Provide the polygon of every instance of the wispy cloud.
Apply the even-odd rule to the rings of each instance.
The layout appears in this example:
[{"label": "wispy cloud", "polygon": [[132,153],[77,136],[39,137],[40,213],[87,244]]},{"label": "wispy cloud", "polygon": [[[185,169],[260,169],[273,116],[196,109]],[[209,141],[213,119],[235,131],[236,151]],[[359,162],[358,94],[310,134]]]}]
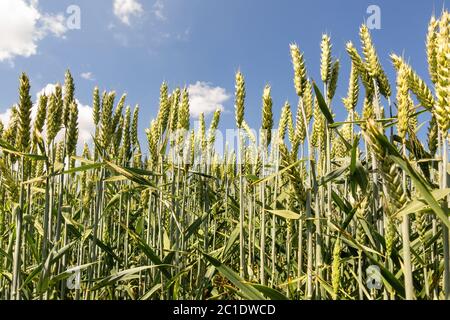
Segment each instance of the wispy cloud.
[{"label": "wispy cloud", "polygon": [[81,77],[86,80],[93,81],[95,80],[94,76],[92,72],[84,72],[80,74]]},{"label": "wispy cloud", "polygon": [[127,35],[123,33],[115,33],[114,32],[113,37],[118,44],[124,47],[128,47],[129,45],[129,41]]},{"label": "wispy cloud", "polygon": [[213,112],[218,109],[224,110],[223,104],[230,99],[231,95],[223,88],[218,86],[213,88],[210,83],[199,81],[195,83],[188,86],[189,97],[190,103],[190,112],[193,117],[198,117],[202,112],[206,115]]},{"label": "wispy cloud", "polygon": [[176,37],[177,40],[182,41],[188,41],[190,37],[190,28],[186,28],[182,33],[178,33]]},{"label": "wispy cloud", "polygon": [[17,56],[29,57],[37,53],[38,43],[43,39],[49,35],[64,38],[67,28],[64,22],[64,16],[61,14],[55,15],[42,12],[37,7],[39,1],[13,0],[0,0],[0,62],[5,61],[11,61]]},{"label": "wispy cloud", "polygon": [[133,17],[138,17],[142,15],[144,11],[141,3],[137,0],[114,0],[113,9],[114,13],[122,23],[127,25],[131,25],[130,19]]},{"label": "wispy cloud", "polygon": [[165,5],[163,0],[158,0],[154,3],[153,8],[153,10],[152,11],[155,17],[159,20],[163,21],[167,20],[167,18],[164,12]]}]

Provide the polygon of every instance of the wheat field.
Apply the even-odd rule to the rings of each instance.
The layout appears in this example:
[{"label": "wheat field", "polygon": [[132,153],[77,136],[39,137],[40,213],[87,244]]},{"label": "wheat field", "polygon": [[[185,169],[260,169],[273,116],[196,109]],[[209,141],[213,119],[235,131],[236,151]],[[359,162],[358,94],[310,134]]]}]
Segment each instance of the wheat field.
[{"label": "wheat field", "polygon": [[[450,267],[449,214],[450,190],[448,150],[450,119],[450,14],[445,10],[440,17],[431,19],[425,33],[429,75],[418,75],[401,55],[391,54],[392,65],[382,66],[366,25],[360,27],[361,47],[347,42],[345,62],[351,64],[347,96],[342,99],[335,97],[341,61],[334,57],[330,37],[324,34],[320,42],[320,79],[309,78],[303,54],[295,43],[289,46],[293,69],[293,87],[298,97],[295,105],[273,106],[270,85],[264,88],[261,103],[262,124],[253,130],[246,121],[245,76],[238,70],[235,81],[236,148],[226,147],[222,153],[215,149],[221,111],[217,110],[208,126],[200,114],[198,131],[193,129],[189,109],[189,95],[186,88],[170,88],[164,82],[160,89],[159,111],[146,130],[145,146],[139,139],[139,107],[127,106],[126,95],[118,97],[114,91],[93,91],[93,143],[78,150],[78,109],[73,78],[68,70],[62,85],[58,85],[53,93],[40,96],[36,116],[32,116],[33,104],[28,76],[24,73],[19,78],[19,95],[8,126],[0,125],[0,299],[25,300],[47,299],[112,300],[295,299],[397,300],[406,299],[450,299]],[[344,122],[336,121],[334,111],[344,107],[348,115]],[[390,83],[384,68],[396,68],[396,83]],[[427,135],[419,134],[419,117],[425,119]],[[280,120],[273,118],[273,108],[281,108]]]}]

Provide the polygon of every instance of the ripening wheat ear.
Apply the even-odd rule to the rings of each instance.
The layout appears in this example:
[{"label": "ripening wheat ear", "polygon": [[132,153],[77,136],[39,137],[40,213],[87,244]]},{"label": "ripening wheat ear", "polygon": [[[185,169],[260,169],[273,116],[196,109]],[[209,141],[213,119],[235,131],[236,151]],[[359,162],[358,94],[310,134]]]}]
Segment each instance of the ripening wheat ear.
[{"label": "ripening wheat ear", "polygon": [[361,41],[367,69],[371,77],[376,78],[379,72],[378,66],[380,65],[378,57],[375,49],[373,45],[371,37],[367,27],[364,23],[360,28],[360,37]]},{"label": "ripening wheat ear", "polygon": [[257,141],[256,140],[256,136],[250,127],[245,120],[242,123],[242,128],[244,131],[246,136],[250,141],[253,145],[256,145]]},{"label": "ripening wheat ear", "polygon": [[300,52],[299,47],[295,44],[291,44],[290,47],[292,62],[294,70],[294,84],[296,92],[299,97],[303,96],[303,93],[306,88],[305,87],[307,80],[307,75],[306,68],[303,56]]},{"label": "ripening wheat ear", "polygon": [[387,98],[391,95],[391,88],[387,77],[379,61],[379,59],[372,41],[369,30],[365,24],[363,24],[360,29],[360,37],[363,51],[365,59],[366,68],[369,74],[377,83],[380,90],[381,94]]},{"label": "ripening wheat ear", "polygon": [[428,66],[429,73],[431,81],[436,84],[438,78],[437,75],[437,55],[436,51],[437,39],[437,32],[438,22],[434,16],[432,16],[429,23],[428,28],[426,40],[426,47]]},{"label": "ripening wheat ear", "polygon": [[435,107],[435,113],[438,125],[442,133],[446,133],[450,127],[450,64],[449,60],[450,54],[450,15],[448,11],[444,11],[439,22],[439,31],[437,35],[437,48],[436,52],[437,60],[437,74],[438,76],[436,84],[437,103]]},{"label": "ripening wheat ear", "polygon": [[299,99],[299,103],[297,107],[296,115],[295,120],[295,136],[292,148],[294,154],[297,154],[298,148],[300,143],[303,143],[306,137],[306,130],[308,130],[309,129],[305,127],[305,122],[303,116],[303,112],[302,108],[306,105],[301,103],[301,99]]},{"label": "ripening wheat ear", "polygon": [[432,113],[427,135],[427,140],[429,151],[433,157],[436,153],[438,146],[438,128],[435,115]]},{"label": "ripening wheat ear", "polygon": [[364,127],[363,131],[371,147],[377,160],[381,165],[381,170],[379,170],[383,177],[387,185],[387,187],[392,206],[396,209],[401,208],[405,203],[407,199],[402,187],[401,176],[398,171],[398,166],[394,164],[384,146],[379,142],[378,137],[382,134],[377,123],[373,119],[369,119]]},{"label": "ripening wheat ear", "polygon": [[305,89],[303,99],[303,105],[305,113],[306,121],[306,125],[309,125],[311,119],[313,115],[313,110],[314,100],[312,92],[312,85],[310,81],[306,81]]},{"label": "ripening wheat ear", "polygon": [[235,82],[235,115],[237,127],[240,128],[242,127],[242,123],[244,119],[244,115],[245,107],[244,105],[246,93],[245,90],[245,81],[243,76],[241,72],[239,70],[236,75]]},{"label": "ripening wheat ear", "polygon": [[347,97],[342,99],[344,100],[343,101],[344,105],[349,113],[353,112],[357,106],[359,94],[358,68],[356,66],[354,62],[352,61],[349,81]]},{"label": "ripening wheat ear", "polygon": [[[372,119],[375,117],[374,106],[373,108],[372,98],[370,97],[365,97],[363,103],[362,118],[367,120],[368,119]],[[363,127],[366,124],[362,124]]]},{"label": "ripening wheat ear", "polygon": [[394,54],[391,54],[391,58],[394,66],[398,71],[401,67],[405,68],[405,74],[408,82],[408,86],[415,95],[423,107],[430,109],[435,105],[434,97],[431,91],[426,84],[410,66],[400,57]]},{"label": "ripening wheat ear", "polygon": [[313,110],[314,117],[314,121],[312,127],[311,141],[311,145],[315,147],[319,147],[320,144],[323,148],[324,132],[326,126],[325,122],[325,118],[318,105],[317,100],[314,104],[314,112]]},{"label": "ripening wheat ear", "polygon": [[328,99],[331,100],[332,100],[335,94],[337,86],[339,71],[340,67],[340,63],[338,59],[333,63],[331,70],[331,73],[330,77],[329,86],[327,94]]},{"label": "ripening wheat ear", "polygon": [[324,34],[323,36],[322,34],[321,49],[321,63],[320,68],[321,78],[324,83],[328,83],[330,79],[331,75],[332,62],[331,61],[331,47],[332,49],[331,41],[330,37],[328,35]]},{"label": "ripening wheat ear", "polygon": [[286,101],[282,109],[278,127],[278,140],[281,144],[284,140],[289,121],[291,121],[292,113],[291,115],[290,105],[288,101]]},{"label": "ripening wheat ear", "polygon": [[364,86],[366,90],[366,95],[372,95],[374,90],[374,86],[369,73],[364,62],[351,41],[346,44],[346,50],[350,57],[352,61],[352,62],[356,68]]},{"label": "ripening wheat ear", "polygon": [[341,252],[341,241],[338,237],[334,244],[332,262],[331,279],[332,277],[332,285],[334,297],[335,301],[338,297],[339,289],[340,288],[341,270],[341,256],[340,258]]},{"label": "ripening wheat ear", "polygon": [[409,96],[408,91],[407,75],[407,71],[406,67],[402,66],[399,70],[397,76],[397,92],[398,122],[398,131],[399,135],[404,142],[406,138],[406,134],[408,130],[408,118],[410,109],[408,97]]}]

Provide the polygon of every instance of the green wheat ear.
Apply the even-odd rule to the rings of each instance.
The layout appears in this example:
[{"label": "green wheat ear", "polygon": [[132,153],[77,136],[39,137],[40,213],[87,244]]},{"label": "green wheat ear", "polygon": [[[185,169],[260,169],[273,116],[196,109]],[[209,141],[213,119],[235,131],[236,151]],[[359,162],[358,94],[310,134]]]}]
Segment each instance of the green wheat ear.
[{"label": "green wheat ear", "polygon": [[78,140],[78,135],[79,131],[78,126],[78,106],[76,102],[72,100],[70,107],[69,120],[68,124],[67,137],[67,155],[70,156],[75,154],[77,144]]},{"label": "green wheat ear", "polygon": [[199,116],[199,136],[200,144],[202,148],[203,151],[205,151],[207,146],[206,133],[206,127],[204,114],[202,111]]},{"label": "green wheat ear", "polygon": [[39,97],[38,108],[34,124],[34,128],[35,132],[37,130],[40,134],[42,131],[44,126],[47,113],[47,108],[48,98],[46,95],[42,95]]},{"label": "green wheat ear", "polygon": [[71,105],[74,100],[75,85],[74,84],[73,78],[69,70],[67,70],[65,74],[64,90],[63,107],[63,126],[68,127],[70,116],[71,109]]},{"label": "green wheat ear", "polygon": [[161,86],[160,90],[159,109],[157,117],[157,120],[161,129],[161,132],[164,132],[166,129],[168,124],[171,106],[170,99],[168,93],[168,86],[166,82],[164,82]]},{"label": "green wheat ear", "polygon": [[105,150],[108,148],[112,138],[113,131],[112,122],[113,116],[112,112],[114,104],[116,94],[114,91],[109,93],[105,95],[102,101],[102,106],[100,124],[100,128],[99,139],[102,146]]},{"label": "green wheat ear", "polygon": [[265,138],[264,142],[265,140],[266,148],[271,142],[271,131],[273,127],[273,121],[272,104],[273,104],[271,96],[271,87],[267,85],[266,85],[264,89],[262,101],[263,102],[262,115],[262,126],[263,134]]},{"label": "green wheat ear", "polygon": [[62,102],[60,98],[61,87],[58,84],[56,87],[55,93],[50,95],[48,103],[47,120],[46,119],[47,127],[47,143],[50,144],[55,138],[58,132],[60,131],[62,122]]},{"label": "green wheat ear", "polygon": [[125,103],[125,102],[127,95],[125,94],[123,94],[120,99],[117,105],[112,118],[111,128],[112,126],[111,132],[115,132],[117,130],[120,118],[122,117],[123,110]]},{"label": "green wheat ear", "polygon": [[186,88],[184,88],[182,92],[181,108],[180,109],[178,120],[178,128],[181,129],[189,130],[190,109],[189,100],[189,94]]},{"label": "green wheat ear", "polygon": [[93,93],[93,102],[92,106],[93,112],[92,110],[93,117],[93,121],[96,127],[99,123],[100,117],[100,101],[99,88],[97,87],[95,87]]},{"label": "green wheat ear", "polygon": [[17,107],[18,121],[18,133],[17,146],[21,151],[25,152],[29,150],[30,146],[31,119],[31,114],[32,104],[30,92],[30,85],[29,80],[26,74],[23,72],[20,78],[19,95],[19,102]]},{"label": "green wheat ear", "polygon": [[131,107],[127,106],[125,110],[125,114],[122,133],[122,153],[121,151],[122,157],[122,163],[127,164],[128,164],[130,158],[132,154],[131,147]]},{"label": "green wheat ear", "polygon": [[139,105],[136,105],[134,109],[133,114],[131,129],[131,142],[133,147],[137,148],[139,143],[138,142],[138,127],[139,109]]},{"label": "green wheat ear", "polygon": [[208,132],[208,144],[211,146],[213,146],[215,142],[216,136],[216,131],[218,128],[220,120],[221,112],[220,108],[219,110],[218,108],[214,113]]},{"label": "green wheat ear", "polygon": [[238,128],[242,128],[242,123],[244,119],[244,115],[245,105],[244,107],[246,93],[245,88],[245,81],[243,76],[241,72],[239,70],[236,74],[235,81],[235,112],[236,124]]}]

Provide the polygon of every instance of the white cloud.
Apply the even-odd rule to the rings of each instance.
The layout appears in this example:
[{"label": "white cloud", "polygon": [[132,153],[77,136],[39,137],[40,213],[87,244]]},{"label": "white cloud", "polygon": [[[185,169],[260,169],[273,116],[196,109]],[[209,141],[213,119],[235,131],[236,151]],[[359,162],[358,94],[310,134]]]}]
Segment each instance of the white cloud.
[{"label": "white cloud", "polygon": [[[82,104],[77,98],[76,102],[78,106],[78,126],[79,132],[78,147],[78,151],[83,146],[84,142],[90,143],[94,132],[95,128],[92,117],[92,106]],[[36,101],[38,101],[40,96],[44,94],[48,96],[55,92],[56,84],[50,84],[52,83],[46,85],[43,89],[38,92],[36,96]],[[35,116],[37,111],[37,104],[35,103],[33,107],[32,114],[33,120]],[[56,139],[62,139],[61,131]],[[64,87],[63,89],[63,95],[64,93]]]},{"label": "white cloud", "polygon": [[167,20],[167,18],[164,13],[164,3],[162,0],[158,0],[154,3],[153,8],[153,13],[157,19],[163,21]]},{"label": "white cloud", "polygon": [[36,100],[38,100],[42,95],[46,95],[48,96],[54,93],[55,93],[56,85],[56,84],[49,83],[36,94]]},{"label": "white cloud", "polygon": [[[80,151],[83,146],[84,142],[91,143],[92,141],[92,136],[94,132],[95,128],[92,117],[92,106],[82,104],[79,100],[76,99],[76,103],[78,104],[78,111],[79,115],[78,120],[79,135],[78,144],[78,151]],[[35,102],[33,105],[31,115],[34,122],[37,113],[39,97],[44,94],[48,96],[55,92],[56,84],[49,83],[36,94]],[[4,112],[5,113],[0,113],[0,119],[6,128],[8,125],[11,114],[11,107]],[[60,141],[63,137],[63,131],[61,131],[56,138],[57,141]],[[45,127],[44,129],[44,137],[45,135]]]},{"label": "white cloud", "polygon": [[87,105],[82,104],[77,100],[78,105],[79,117],[78,121],[79,125],[79,137],[78,144],[80,148],[85,142],[90,143],[95,130],[95,126],[92,117],[92,107]]},{"label": "white cloud", "polygon": [[19,56],[28,57],[36,54],[38,46],[38,42],[51,34],[57,37],[63,37],[68,30],[64,23],[64,15],[53,15],[40,12],[37,6],[38,0],[0,0],[0,62],[6,60],[11,62],[14,57]]},{"label": "white cloud", "polygon": [[80,73],[82,74],[80,75],[83,79],[93,81],[94,79],[95,81],[94,76],[92,72],[82,72],[84,73]]},{"label": "white cloud", "polygon": [[223,104],[225,102],[232,96],[227,93],[225,89],[221,87],[212,87],[209,83],[205,82],[197,81],[196,83],[188,86],[189,97],[190,103],[190,112],[192,116],[197,117],[203,112],[205,115],[213,112],[218,109],[222,110],[224,109]]},{"label": "white cloud", "polygon": [[136,17],[140,16],[143,12],[143,8],[141,4],[138,0],[114,0],[113,8],[114,14],[118,17],[121,22],[127,25],[131,25],[130,18],[134,16],[135,17]]},{"label": "white cloud", "polygon": [[10,108],[5,111],[6,112],[0,113],[0,120],[6,129],[7,125],[8,126],[11,115],[11,108]]},{"label": "white cloud", "polygon": [[64,37],[64,34],[68,31],[67,27],[65,23],[65,18],[63,14],[53,15],[46,14],[41,17],[42,26],[40,30],[39,29],[40,33],[45,35],[49,33],[51,33],[57,37]]}]

